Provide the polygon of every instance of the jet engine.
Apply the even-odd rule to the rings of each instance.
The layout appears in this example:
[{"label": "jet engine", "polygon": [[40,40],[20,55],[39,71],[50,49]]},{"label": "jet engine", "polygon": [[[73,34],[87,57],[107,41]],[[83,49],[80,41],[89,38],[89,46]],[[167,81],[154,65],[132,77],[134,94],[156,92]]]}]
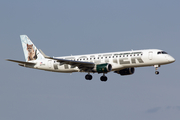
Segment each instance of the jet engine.
[{"label": "jet engine", "polygon": [[94,70],[99,73],[106,73],[111,71],[112,69],[112,65],[108,63],[103,63],[105,64],[99,64],[95,66]]},{"label": "jet engine", "polygon": [[115,72],[121,75],[129,75],[134,74],[135,70],[135,68],[125,68],[125,69],[117,71]]}]

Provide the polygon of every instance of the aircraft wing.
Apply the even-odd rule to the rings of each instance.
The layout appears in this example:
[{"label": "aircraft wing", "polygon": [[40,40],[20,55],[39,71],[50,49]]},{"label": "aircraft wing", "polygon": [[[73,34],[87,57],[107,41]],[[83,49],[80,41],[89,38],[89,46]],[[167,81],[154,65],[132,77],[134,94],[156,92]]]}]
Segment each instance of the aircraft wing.
[{"label": "aircraft wing", "polygon": [[72,66],[72,67],[76,67],[76,66],[80,69],[85,70],[83,71],[88,71],[90,69],[94,68],[95,64],[93,62],[89,62],[77,61],[72,60],[62,59],[54,57],[50,57],[46,55],[42,52],[43,51],[39,49],[39,50],[44,57],[50,59],[56,60],[56,61],[61,63],[59,64],[68,64]]},{"label": "aircraft wing", "polygon": [[58,62],[60,62],[60,64],[68,64],[72,66],[76,66],[81,69],[85,69],[83,70],[87,69],[91,69],[94,68],[95,64],[92,62],[88,62],[78,61],[63,59],[61,59],[53,57],[47,57],[45,58],[56,60]]},{"label": "aircraft wing", "polygon": [[14,62],[22,64],[31,65],[35,65],[37,63],[27,62],[15,60],[7,59],[5,60],[9,61]]}]

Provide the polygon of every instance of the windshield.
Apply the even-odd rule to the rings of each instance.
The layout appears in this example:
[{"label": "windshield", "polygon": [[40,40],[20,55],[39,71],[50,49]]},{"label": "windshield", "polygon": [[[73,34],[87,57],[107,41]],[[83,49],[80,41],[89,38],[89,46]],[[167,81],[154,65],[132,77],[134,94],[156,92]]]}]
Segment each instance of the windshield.
[{"label": "windshield", "polygon": [[164,51],[161,51],[157,52],[157,54],[168,54],[168,53]]}]

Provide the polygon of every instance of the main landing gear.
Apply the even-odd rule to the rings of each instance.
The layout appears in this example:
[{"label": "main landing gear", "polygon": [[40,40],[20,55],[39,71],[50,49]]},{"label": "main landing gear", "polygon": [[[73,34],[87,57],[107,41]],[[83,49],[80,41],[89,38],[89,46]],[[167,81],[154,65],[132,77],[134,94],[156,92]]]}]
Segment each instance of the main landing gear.
[{"label": "main landing gear", "polygon": [[[104,75],[100,77],[100,80],[104,82],[108,81],[107,80],[107,76],[106,78],[105,73],[102,74]],[[91,75],[88,73],[85,77],[86,80],[92,80],[92,75]]]},{"label": "main landing gear", "polygon": [[85,76],[86,81],[87,80],[91,80],[92,79],[92,75],[88,74]]},{"label": "main landing gear", "polygon": [[156,75],[160,74],[158,73],[160,72],[156,70],[161,66],[159,65],[154,65],[156,71],[155,72]]},{"label": "main landing gear", "polygon": [[103,72],[103,76],[100,77],[100,80],[104,82],[108,81],[107,80],[107,78]]}]

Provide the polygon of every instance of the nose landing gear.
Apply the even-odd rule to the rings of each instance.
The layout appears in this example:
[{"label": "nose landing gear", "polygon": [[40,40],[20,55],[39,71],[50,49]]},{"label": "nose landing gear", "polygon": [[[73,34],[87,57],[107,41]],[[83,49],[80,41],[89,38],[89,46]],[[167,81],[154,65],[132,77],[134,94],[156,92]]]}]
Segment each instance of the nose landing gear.
[{"label": "nose landing gear", "polygon": [[155,74],[158,75],[159,73],[159,71],[155,71]]},{"label": "nose landing gear", "polygon": [[156,71],[155,72],[156,75],[160,74],[158,73],[160,72],[156,70],[161,66],[159,65],[154,65]]}]

